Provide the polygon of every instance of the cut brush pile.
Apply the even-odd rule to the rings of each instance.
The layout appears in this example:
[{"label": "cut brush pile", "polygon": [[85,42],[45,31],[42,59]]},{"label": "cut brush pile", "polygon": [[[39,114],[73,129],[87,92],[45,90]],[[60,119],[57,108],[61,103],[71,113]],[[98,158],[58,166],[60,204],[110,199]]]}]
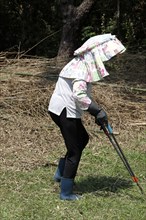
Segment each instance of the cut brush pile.
[{"label": "cut brush pile", "polygon": [[[3,60],[0,64],[1,68],[0,73],[0,79],[1,83],[0,88],[0,107],[1,113],[0,117],[1,121],[1,141],[0,154],[2,158],[0,164],[1,168],[6,170],[13,169],[17,170],[24,169],[31,169],[45,163],[48,159],[48,155],[53,154],[53,150],[57,148],[60,142],[63,146],[63,141],[57,128],[51,120],[47,112],[47,108],[49,100],[54,88],[60,69],[56,67],[53,60],[39,58],[31,59],[19,59]],[[146,122],[145,118],[146,112],[146,82],[143,81],[146,79],[145,62],[145,57],[143,56],[136,57],[136,55],[126,55],[113,61],[106,66],[111,74],[105,80],[93,85],[93,98],[104,107],[108,114],[109,120],[123,145],[129,147],[139,147],[142,151],[146,150],[144,137],[142,145],[137,146],[132,146],[132,139],[134,136],[138,140],[142,135],[143,137],[146,130]],[[84,114],[83,120],[90,135],[93,142],[96,135],[104,139],[94,122],[94,118],[88,114]]]}]

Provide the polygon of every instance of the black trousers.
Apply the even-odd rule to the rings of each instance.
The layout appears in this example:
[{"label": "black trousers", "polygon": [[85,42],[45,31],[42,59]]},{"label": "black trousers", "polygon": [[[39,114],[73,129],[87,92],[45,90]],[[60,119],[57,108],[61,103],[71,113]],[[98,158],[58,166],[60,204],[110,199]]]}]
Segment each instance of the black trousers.
[{"label": "black trousers", "polygon": [[65,178],[75,178],[78,167],[82,153],[83,150],[87,144],[89,140],[89,136],[82,123],[81,119],[71,118],[67,118],[66,115],[66,109],[64,109],[59,117],[58,115],[57,115],[51,112],[49,112],[50,115],[52,119],[59,127],[61,132],[66,146],[67,152],[65,156],[66,160],[65,162],[65,166],[63,174],[64,179]]}]

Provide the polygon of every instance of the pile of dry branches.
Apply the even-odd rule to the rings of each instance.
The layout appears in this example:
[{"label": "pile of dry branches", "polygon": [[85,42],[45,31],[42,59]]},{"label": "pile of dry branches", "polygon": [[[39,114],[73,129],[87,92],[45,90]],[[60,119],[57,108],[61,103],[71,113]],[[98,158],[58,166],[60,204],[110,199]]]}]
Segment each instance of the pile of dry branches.
[{"label": "pile of dry branches", "polygon": [[[1,145],[0,152],[2,160],[1,161],[1,166],[5,169],[29,169],[43,163],[48,160],[48,154],[50,153],[53,159],[54,149],[60,150],[65,148],[58,148],[58,145],[63,145],[63,141],[57,128],[48,115],[48,111],[47,110],[50,97],[54,89],[57,78],[60,70],[53,64],[53,60],[43,59],[22,59],[8,62],[7,65],[2,66],[0,73],[0,79],[1,83],[0,88],[0,107],[1,113],[0,117],[1,121],[1,126],[0,130],[1,134]],[[129,138],[135,137],[135,132],[137,135],[137,139],[139,134],[143,135],[146,123],[145,119],[146,111],[146,96],[145,91],[139,89],[144,88],[143,84],[135,86],[135,84],[128,85],[116,75],[110,75],[113,80],[109,80],[93,85],[93,98],[104,107],[108,114],[110,123],[111,123],[114,129],[119,135],[124,144],[129,146]],[[93,140],[95,136],[97,128],[94,122],[94,118],[85,113],[83,119],[86,127]],[[144,145],[139,146],[139,148],[144,149]],[[139,87],[137,90],[130,89]]]},{"label": "pile of dry branches", "polygon": [[[52,65],[52,61],[45,59],[24,59],[7,66],[1,72],[1,99],[0,97],[2,111],[13,113],[29,115],[34,116],[47,114],[47,107],[49,100],[54,88],[58,75],[59,71],[56,67]],[[135,91],[135,87],[128,86],[121,80],[119,84],[111,83],[110,81],[98,83],[93,86],[93,95],[94,99],[104,107],[108,113],[113,123],[120,126],[127,126],[128,124],[141,123],[141,124],[145,123],[145,115],[146,111],[145,102],[146,102],[145,91],[138,89]]]}]

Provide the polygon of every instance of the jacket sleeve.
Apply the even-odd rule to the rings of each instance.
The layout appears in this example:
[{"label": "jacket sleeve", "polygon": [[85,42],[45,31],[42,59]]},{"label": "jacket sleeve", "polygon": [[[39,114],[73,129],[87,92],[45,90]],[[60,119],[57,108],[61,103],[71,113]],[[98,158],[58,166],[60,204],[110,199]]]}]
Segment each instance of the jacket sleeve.
[{"label": "jacket sleeve", "polygon": [[88,110],[89,107],[92,101],[91,102],[91,98],[90,98],[88,93],[89,93],[88,85],[86,81],[77,79],[76,78],[73,82],[73,98],[74,98],[76,103],[80,108],[80,109],[84,110]]}]

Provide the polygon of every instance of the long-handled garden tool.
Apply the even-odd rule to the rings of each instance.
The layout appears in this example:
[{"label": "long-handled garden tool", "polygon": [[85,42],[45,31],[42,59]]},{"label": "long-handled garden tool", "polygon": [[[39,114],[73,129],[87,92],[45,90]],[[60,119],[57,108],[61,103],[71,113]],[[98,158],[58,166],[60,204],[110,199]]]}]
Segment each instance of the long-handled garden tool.
[{"label": "long-handled garden tool", "polygon": [[117,141],[113,133],[113,131],[110,125],[109,124],[106,126],[102,124],[101,127],[109,139],[111,143],[117,152],[122,161],[127,169],[132,178],[132,180],[136,183],[140,190],[143,195],[144,193],[144,192],[138,181],[138,179],[135,175],[130,166],[124,154]]}]

